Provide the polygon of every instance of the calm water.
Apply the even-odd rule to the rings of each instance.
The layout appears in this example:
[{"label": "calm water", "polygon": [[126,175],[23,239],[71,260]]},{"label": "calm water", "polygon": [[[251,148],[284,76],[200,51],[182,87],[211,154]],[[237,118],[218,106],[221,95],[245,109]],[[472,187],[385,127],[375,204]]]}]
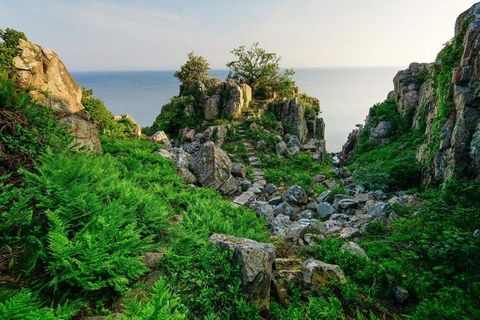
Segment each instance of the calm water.
[{"label": "calm water", "polygon": [[[388,92],[393,88],[392,79],[400,68],[396,67],[387,68],[331,68],[297,69],[294,77],[301,90],[320,99],[321,103],[322,113],[326,123],[326,131],[327,147],[329,151],[338,151],[346,140],[347,135],[357,123],[362,123],[367,114],[369,107],[376,103],[384,100]],[[178,94],[179,83],[173,76],[174,71],[124,71],[106,72],[74,72],[73,76],[84,87],[93,89],[95,96],[105,101],[108,108],[115,114],[130,114],[143,126],[150,125],[161,110],[161,106],[167,103],[171,97]],[[210,75],[224,80],[228,72],[224,70],[213,70]]]}]

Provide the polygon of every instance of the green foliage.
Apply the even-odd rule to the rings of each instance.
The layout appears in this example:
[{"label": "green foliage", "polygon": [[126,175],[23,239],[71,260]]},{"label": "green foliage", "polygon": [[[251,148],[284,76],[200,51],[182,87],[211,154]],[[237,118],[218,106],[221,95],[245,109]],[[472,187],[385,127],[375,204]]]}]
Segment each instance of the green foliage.
[{"label": "green foliage", "polygon": [[453,70],[459,65],[464,49],[463,41],[469,24],[473,18],[465,20],[464,24],[460,33],[454,37],[451,41],[447,43],[443,49],[439,54],[437,58],[438,63],[433,73],[437,99],[437,111],[433,120],[432,119],[431,132],[432,139],[429,143],[428,148],[429,159],[431,163],[437,151],[442,137],[442,128],[449,117],[451,112],[454,108],[453,93],[453,85],[452,78]]},{"label": "green foliage", "polygon": [[418,146],[423,140],[423,135],[418,132],[413,132],[404,135],[390,143],[367,152],[359,152],[355,154],[352,161],[351,168],[357,181],[372,190],[378,189],[395,190],[404,190],[417,187],[420,185],[422,170],[421,166],[416,160],[416,151]]},{"label": "green foliage", "polygon": [[333,173],[331,165],[327,163],[319,163],[313,160],[312,155],[306,152],[302,152],[286,158],[274,154],[270,154],[261,157],[262,165],[265,169],[265,178],[269,181],[278,185],[282,184],[291,185],[298,184],[307,190],[307,192],[312,192],[314,189],[313,178],[315,175],[322,174],[333,175]]},{"label": "green foliage", "polygon": [[293,97],[298,90],[292,78],[294,73],[293,69],[285,69],[281,75],[279,64],[280,58],[275,53],[269,52],[259,46],[258,41],[249,48],[245,46],[241,46],[231,51],[236,59],[227,63],[227,66],[230,70],[228,78],[239,82],[243,82],[249,84],[253,88],[255,96],[262,98],[269,98],[273,96],[273,92],[279,93],[281,97]]},{"label": "green foliage", "polygon": [[336,238],[327,238],[322,243],[304,248],[305,254],[329,263],[338,264],[347,276],[347,284],[338,291],[333,291],[344,307],[346,314],[353,314],[358,310],[370,310],[377,314],[383,310],[382,302],[393,303],[393,286],[400,285],[409,290],[410,296],[403,311],[411,315],[413,319],[474,319],[480,307],[477,297],[480,293],[479,259],[480,239],[473,236],[473,231],[480,227],[477,217],[480,207],[480,200],[476,195],[480,187],[480,180],[462,181],[449,181],[442,190],[434,189],[423,193],[425,204],[414,216],[413,210],[403,210],[403,216],[389,225],[379,222],[371,222],[367,229],[368,233],[359,243],[364,248],[369,259],[340,250],[344,240]]},{"label": "green foliage", "polygon": [[0,42],[0,74],[5,74],[9,78],[13,78],[15,69],[14,70],[13,61],[14,57],[18,55],[20,51],[17,47],[20,39],[28,40],[27,39],[24,33],[15,30],[11,28],[8,28],[4,30],[0,29],[0,39],[4,42]]},{"label": "green foliage", "polygon": [[155,320],[159,319],[172,320],[180,320],[187,319],[188,310],[181,302],[179,298],[174,295],[164,279],[165,278],[159,278],[151,289],[150,296],[147,301],[137,298],[128,300],[124,305],[124,315],[117,317],[113,317],[113,319],[124,320],[132,319],[145,320]]},{"label": "green foliage", "polygon": [[5,319],[12,320],[16,319],[21,320],[35,320],[39,319],[46,320],[57,320],[68,319],[74,315],[78,311],[77,304],[64,305],[58,306],[56,310],[46,307],[42,307],[40,298],[27,289],[23,289],[17,292],[0,291],[0,318]]},{"label": "green foliage", "polygon": [[[171,99],[170,103],[162,107],[161,113],[155,120],[153,124],[148,130],[147,134],[153,134],[156,132],[161,130],[173,135],[177,135],[179,130],[182,128],[198,126],[202,121],[203,118],[202,109],[196,104],[194,96],[187,96],[175,97]],[[187,108],[193,110],[193,116],[186,115],[186,110]]]},{"label": "green foliage", "polygon": [[49,150],[57,152],[66,148],[72,141],[72,137],[69,135],[65,126],[56,121],[49,109],[35,103],[31,99],[26,93],[16,93],[13,82],[7,79],[3,76],[0,76],[0,130],[2,134],[0,136],[0,176],[10,173],[17,177],[18,172],[18,168],[24,167],[28,168],[32,168],[32,162],[38,158],[40,154]]},{"label": "green foliage", "polygon": [[195,94],[194,90],[199,88],[196,88],[198,82],[203,82],[207,81],[209,77],[208,75],[209,65],[207,61],[204,57],[195,55],[195,52],[188,52],[188,59],[186,63],[180,67],[180,70],[175,72],[174,76],[179,79],[182,85],[182,95]]}]

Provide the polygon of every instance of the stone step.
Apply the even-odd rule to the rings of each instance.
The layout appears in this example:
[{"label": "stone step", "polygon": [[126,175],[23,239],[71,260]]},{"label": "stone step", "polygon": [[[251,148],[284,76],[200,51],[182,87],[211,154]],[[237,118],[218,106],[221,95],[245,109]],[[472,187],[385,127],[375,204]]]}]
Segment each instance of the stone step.
[{"label": "stone step", "polygon": [[255,163],[250,163],[250,166],[254,167],[258,167],[257,168],[261,166],[260,162],[253,162]]}]

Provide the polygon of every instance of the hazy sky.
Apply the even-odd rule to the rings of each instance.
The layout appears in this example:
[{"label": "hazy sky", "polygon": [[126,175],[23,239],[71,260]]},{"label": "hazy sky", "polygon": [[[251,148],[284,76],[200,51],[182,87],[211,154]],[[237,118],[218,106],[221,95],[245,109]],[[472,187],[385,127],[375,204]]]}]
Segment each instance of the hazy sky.
[{"label": "hazy sky", "polygon": [[186,59],[186,53],[192,50],[206,57],[213,68],[223,68],[230,57],[229,52],[233,47],[258,41],[266,48],[282,56],[282,65],[292,67],[381,66],[404,66],[413,61],[431,62],[444,43],[452,37],[456,17],[475,2],[470,0],[244,0],[145,0],[141,1],[107,0],[103,1],[83,0],[0,0],[0,28],[11,27],[24,31],[32,41],[49,47],[58,53],[71,70],[177,69]]}]

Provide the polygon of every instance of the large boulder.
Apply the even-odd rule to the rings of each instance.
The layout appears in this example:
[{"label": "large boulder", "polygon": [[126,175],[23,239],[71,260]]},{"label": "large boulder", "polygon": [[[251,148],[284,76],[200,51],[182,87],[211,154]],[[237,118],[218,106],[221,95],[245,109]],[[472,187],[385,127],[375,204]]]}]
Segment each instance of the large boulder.
[{"label": "large boulder", "polygon": [[272,277],[272,265],[275,259],[275,248],[272,244],[262,243],[253,240],[221,234],[214,233],[208,240],[222,249],[234,251],[234,262],[239,264],[241,269],[243,286],[249,294],[253,302],[259,304],[262,309],[268,308],[270,293],[270,284]]},{"label": "large boulder", "polygon": [[335,280],[342,284],[346,282],[346,279],[344,274],[340,267],[337,265],[330,264],[310,258],[302,263],[303,271],[303,280],[306,285],[325,285],[327,281],[331,280]]},{"label": "large boulder", "polygon": [[171,147],[171,143],[168,137],[164,131],[156,131],[150,138],[150,140],[157,143],[163,144],[167,147]]},{"label": "large boulder", "polygon": [[225,92],[228,93],[224,95],[227,97],[223,109],[223,115],[225,118],[236,119],[240,118],[243,110],[248,109],[248,105],[251,99],[251,89],[248,85],[244,84],[239,85],[231,80],[225,83]]},{"label": "large boulder", "polygon": [[202,186],[215,189],[219,189],[230,177],[232,164],[228,156],[225,151],[215,145],[213,142],[210,141],[203,144],[200,148],[194,155],[190,163],[190,169],[197,179],[197,180]]},{"label": "large boulder", "polygon": [[82,96],[82,89],[74,80],[56,53],[46,47],[42,47],[28,41],[20,39],[18,46],[20,53],[14,58],[13,63],[15,68],[17,84],[20,90],[26,91],[31,95],[33,99],[53,110],[57,118],[68,125],[77,145],[95,151],[101,151],[101,146],[99,141],[97,132],[89,115],[84,111],[84,107],[81,102]]},{"label": "large boulder", "polygon": [[299,138],[301,143],[305,143],[307,139],[307,127],[305,117],[305,107],[299,102],[298,97],[290,100],[286,100],[280,107],[276,106],[277,107],[271,109],[275,114],[277,118],[282,122],[283,126],[287,125],[288,127],[292,128],[293,132],[291,132]]}]

